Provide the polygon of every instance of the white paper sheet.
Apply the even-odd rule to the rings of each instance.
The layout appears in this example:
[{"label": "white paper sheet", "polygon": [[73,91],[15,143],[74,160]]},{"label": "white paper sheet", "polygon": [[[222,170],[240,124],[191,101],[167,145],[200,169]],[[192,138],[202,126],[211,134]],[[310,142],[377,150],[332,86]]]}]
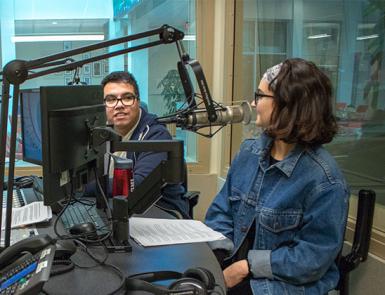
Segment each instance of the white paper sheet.
[{"label": "white paper sheet", "polygon": [[[10,241],[10,245],[12,245],[17,242],[31,236],[31,234],[38,235],[38,232],[35,226],[29,226],[27,227],[15,228],[11,230]],[[2,230],[1,233],[1,238],[0,245],[3,246],[4,246],[5,234],[5,230]]]},{"label": "white paper sheet", "polygon": [[[50,220],[52,217],[52,212],[50,206],[44,206],[42,202],[34,202],[29,204],[22,207],[16,208],[12,208],[12,217],[11,228],[13,228],[25,225],[37,223]],[[6,228],[5,227],[5,209],[3,209],[2,220],[2,229]]]},{"label": "white paper sheet", "polygon": [[129,221],[130,234],[133,239],[143,246],[155,246],[175,244],[201,242],[205,242],[223,239],[225,238],[222,234],[211,229],[201,222],[196,220],[161,219],[131,217]]}]

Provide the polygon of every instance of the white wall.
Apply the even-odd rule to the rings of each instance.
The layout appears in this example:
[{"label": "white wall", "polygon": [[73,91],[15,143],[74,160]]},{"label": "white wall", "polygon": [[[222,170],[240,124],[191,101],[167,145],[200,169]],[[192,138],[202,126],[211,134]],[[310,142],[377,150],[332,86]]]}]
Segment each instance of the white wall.
[{"label": "white wall", "polygon": [[[207,210],[213,199],[224,183],[224,180],[219,177],[221,167],[222,155],[222,137],[225,135],[223,130],[210,139],[211,144],[209,170],[209,174],[195,174],[189,175],[189,190],[196,190],[201,192],[199,203],[194,211],[194,218],[196,219],[203,220]],[[232,99],[224,97],[224,91],[225,87],[224,82],[224,67],[223,67],[225,56],[225,17],[226,13],[225,8],[225,1],[221,0],[215,0],[214,39],[214,43],[213,47],[214,53],[214,64],[211,92],[213,99],[218,102],[221,102]]]}]

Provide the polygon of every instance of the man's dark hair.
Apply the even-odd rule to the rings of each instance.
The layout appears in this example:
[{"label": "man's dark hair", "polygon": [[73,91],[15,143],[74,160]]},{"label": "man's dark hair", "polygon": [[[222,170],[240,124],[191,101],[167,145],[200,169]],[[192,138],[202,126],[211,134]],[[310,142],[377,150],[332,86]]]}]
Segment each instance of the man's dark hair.
[{"label": "man's dark hair", "polygon": [[122,71],[116,71],[109,74],[105,77],[103,79],[101,82],[102,87],[104,88],[106,84],[111,82],[114,83],[126,83],[132,85],[134,89],[134,93],[137,97],[138,98],[140,97],[139,90],[137,82],[135,78],[130,72]]},{"label": "man's dark hair", "polygon": [[294,58],[285,60],[276,78],[269,85],[270,90],[274,93],[275,106],[272,114],[270,126],[267,129],[268,134],[289,143],[297,143],[307,145],[317,145],[331,142],[338,129],[335,116],[333,115],[332,98],[332,85],[329,79],[314,63],[298,58]]}]

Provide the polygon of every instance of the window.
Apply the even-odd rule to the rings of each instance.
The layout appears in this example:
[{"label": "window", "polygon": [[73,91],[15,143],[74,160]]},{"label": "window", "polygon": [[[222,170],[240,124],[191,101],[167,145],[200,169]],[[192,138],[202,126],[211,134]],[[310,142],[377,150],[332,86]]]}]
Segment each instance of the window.
[{"label": "window", "polygon": [[[334,91],[334,107],[340,129],[338,136],[326,147],[335,157],[351,187],[353,195],[363,188],[374,189],[377,195],[377,205],[374,226],[380,233],[373,231],[374,239],[384,242],[385,223],[381,217],[385,203],[385,85],[384,35],[383,18],[385,10],[385,1],[329,1],[327,6],[322,0],[282,1],[245,0],[236,2],[235,43],[243,49],[234,52],[234,97],[251,98],[264,71],[287,57],[301,57],[312,61],[325,71],[333,83]],[[251,124],[242,128],[239,136],[232,136],[232,158],[237,151],[242,140],[248,137],[257,136],[260,131]],[[385,248],[379,246],[378,242],[373,241],[373,248],[381,249],[377,254],[385,258]],[[233,125],[232,129],[241,128]]]},{"label": "window", "polygon": [[[105,1],[101,0],[93,1],[92,7],[74,0],[64,1],[33,1],[26,4],[25,1],[15,0],[8,3],[0,1],[0,67],[4,66],[8,62],[14,59],[30,60],[92,44],[104,40],[112,39],[157,28],[164,24],[169,24],[184,32],[186,37],[183,42],[186,50],[192,58],[196,58],[197,52],[196,47],[197,39],[196,8],[197,4],[195,0],[135,1]],[[161,116],[174,111],[183,104],[184,96],[180,91],[180,87],[176,87],[176,94],[168,98],[162,93],[163,87],[160,82],[166,78],[168,73],[176,69],[179,56],[175,44],[158,46],[115,57],[108,60],[94,62],[83,66],[79,71],[80,82],[97,85],[108,72],[118,70],[129,70],[137,77],[142,100],[147,103],[149,111]],[[175,138],[184,140],[186,160],[193,163],[202,162],[198,152],[200,141],[195,134],[190,133],[170,127],[170,131]],[[65,71],[26,81],[21,85],[22,89],[36,88],[42,85],[63,85],[73,81],[75,71]],[[102,49],[97,52],[81,54],[71,57],[76,60],[91,58],[96,55],[107,53],[109,49]],[[137,45],[144,40],[139,40],[127,44],[115,46],[112,50]],[[20,140],[16,151],[18,159],[22,159]],[[68,40],[69,35],[77,35],[78,39]],[[22,161],[18,161],[17,166],[25,165]]]}]

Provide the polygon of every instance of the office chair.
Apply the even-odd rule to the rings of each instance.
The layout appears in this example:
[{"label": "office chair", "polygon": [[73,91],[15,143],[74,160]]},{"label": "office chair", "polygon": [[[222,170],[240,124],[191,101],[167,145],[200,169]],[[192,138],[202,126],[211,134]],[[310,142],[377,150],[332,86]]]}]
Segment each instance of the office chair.
[{"label": "office chair", "polygon": [[184,188],[185,192],[183,196],[181,197],[186,200],[187,200],[189,207],[188,216],[186,216],[182,215],[179,211],[172,209],[166,208],[157,204],[155,205],[159,208],[173,216],[177,219],[187,219],[188,217],[193,220],[193,208],[198,202],[199,197],[200,193],[199,191],[188,191],[188,184],[187,177],[188,179],[187,170],[187,165],[185,161],[184,160],[183,181],[181,184]]},{"label": "office chair", "polygon": [[[198,191],[188,191],[188,184],[187,180],[188,176],[187,169],[187,165],[185,161],[184,162],[184,173],[183,178],[184,180],[182,184],[185,190],[185,195],[184,193],[183,198],[187,200],[189,205],[189,215],[192,220],[193,218],[193,208],[198,202],[200,192]],[[161,209],[169,213],[178,219],[182,219],[183,217],[180,213],[174,210],[163,208]],[[148,108],[147,103],[141,100],[140,105],[144,110],[148,112]]]},{"label": "office chair", "polygon": [[350,253],[344,256],[340,255],[336,259],[340,274],[340,279],[336,290],[339,290],[339,294],[344,295],[349,295],[349,273],[353,270],[358,267],[360,263],[366,261],[368,255],[373,221],[375,201],[376,196],[374,190],[360,190],[358,196],[358,202],[356,222],[352,247]]},{"label": "office chair", "polygon": [[193,208],[197,205],[199,198],[200,192],[198,191],[188,191],[188,171],[186,161],[184,161],[184,173],[183,177],[184,181],[182,184],[185,189],[185,193],[183,197],[183,198],[187,200],[189,204],[189,214],[191,219],[193,219]]}]

